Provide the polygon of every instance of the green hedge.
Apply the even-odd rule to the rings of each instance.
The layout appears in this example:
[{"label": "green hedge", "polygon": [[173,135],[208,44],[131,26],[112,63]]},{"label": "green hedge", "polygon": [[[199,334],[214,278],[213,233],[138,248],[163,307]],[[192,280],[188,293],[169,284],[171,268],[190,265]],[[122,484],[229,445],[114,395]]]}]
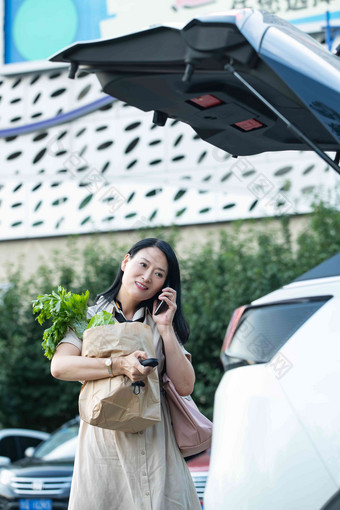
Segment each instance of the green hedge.
[{"label": "green hedge", "polygon": [[[212,418],[214,393],[223,373],[219,355],[228,322],[234,309],[282,286],[329,257],[340,251],[340,212],[320,202],[315,205],[307,227],[292,247],[290,236],[290,221],[288,217],[281,218],[280,227],[274,227],[263,221],[261,231],[252,227],[253,222],[238,222],[229,234],[222,230],[217,238],[208,240],[202,246],[194,246],[185,253],[180,253],[183,287],[183,306],[191,328],[191,336],[186,348],[192,353],[196,376],[194,396],[199,406],[208,416]],[[97,294],[111,284],[127,247],[115,244],[113,233],[111,246],[99,249],[96,235],[81,253],[77,252],[71,237],[67,255],[55,252],[51,266],[41,266],[35,276],[26,280],[20,267],[11,271],[7,278],[12,285],[1,297],[0,308],[0,427],[25,427],[52,430],[77,414],[77,399],[80,387],[78,383],[56,381],[49,374],[49,362],[43,356],[41,348],[42,327],[34,320],[31,309],[31,300],[40,293],[49,292],[58,283],[75,292],[82,292],[89,288],[92,301]],[[179,229],[168,229],[153,231],[143,229],[140,233],[140,238],[156,235],[170,241],[175,248],[179,237]]]}]

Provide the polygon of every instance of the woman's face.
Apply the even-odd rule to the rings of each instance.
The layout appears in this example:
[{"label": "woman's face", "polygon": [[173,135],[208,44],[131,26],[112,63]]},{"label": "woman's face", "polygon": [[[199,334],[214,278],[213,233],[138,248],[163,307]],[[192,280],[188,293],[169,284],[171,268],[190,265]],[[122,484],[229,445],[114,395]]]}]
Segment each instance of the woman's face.
[{"label": "woman's face", "polygon": [[150,299],[164,287],[168,271],[168,265],[166,256],[158,247],[149,247],[139,250],[133,257],[126,255],[122,263],[121,267],[124,273],[122,279],[122,285],[120,290],[127,296],[135,302],[139,302]]}]

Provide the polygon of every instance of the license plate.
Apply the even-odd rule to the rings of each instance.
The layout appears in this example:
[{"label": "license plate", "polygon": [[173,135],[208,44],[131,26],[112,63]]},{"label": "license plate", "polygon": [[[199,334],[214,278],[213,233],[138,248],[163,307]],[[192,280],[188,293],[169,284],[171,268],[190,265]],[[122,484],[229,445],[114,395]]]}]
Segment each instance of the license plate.
[{"label": "license plate", "polygon": [[19,503],[19,510],[52,510],[52,500],[46,499],[21,499]]}]

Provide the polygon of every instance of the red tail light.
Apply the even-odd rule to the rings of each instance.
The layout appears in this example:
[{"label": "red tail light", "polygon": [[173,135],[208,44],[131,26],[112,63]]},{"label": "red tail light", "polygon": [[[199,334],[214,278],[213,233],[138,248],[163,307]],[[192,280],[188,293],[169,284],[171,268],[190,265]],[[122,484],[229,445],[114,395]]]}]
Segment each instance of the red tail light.
[{"label": "red tail light", "polygon": [[229,323],[227,329],[220,353],[220,357],[224,370],[228,370],[229,364],[229,357],[226,352],[234,336],[236,330],[240,322],[242,316],[246,309],[248,309],[249,305],[246,305],[236,308],[233,313]]},{"label": "red tail light", "polygon": [[233,336],[239,323],[240,319],[248,305],[244,305],[235,309],[233,313],[227,328],[226,334],[222,345],[221,352],[222,353],[226,351],[229,346]]}]

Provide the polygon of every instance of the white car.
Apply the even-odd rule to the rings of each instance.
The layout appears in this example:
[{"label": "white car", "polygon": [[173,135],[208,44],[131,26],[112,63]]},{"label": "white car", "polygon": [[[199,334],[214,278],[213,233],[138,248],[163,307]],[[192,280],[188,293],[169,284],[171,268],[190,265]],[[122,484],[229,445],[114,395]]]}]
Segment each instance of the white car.
[{"label": "white car", "polygon": [[213,438],[209,473],[204,502],[204,510],[335,510],[340,508],[340,408],[339,401],[340,379],[340,253],[288,285],[255,301],[250,305],[236,310],[229,325],[222,349],[221,357],[226,371],[218,387],[215,397]]}]

